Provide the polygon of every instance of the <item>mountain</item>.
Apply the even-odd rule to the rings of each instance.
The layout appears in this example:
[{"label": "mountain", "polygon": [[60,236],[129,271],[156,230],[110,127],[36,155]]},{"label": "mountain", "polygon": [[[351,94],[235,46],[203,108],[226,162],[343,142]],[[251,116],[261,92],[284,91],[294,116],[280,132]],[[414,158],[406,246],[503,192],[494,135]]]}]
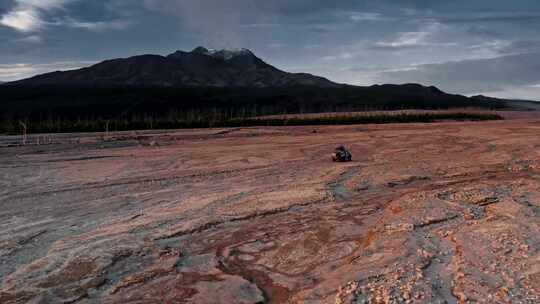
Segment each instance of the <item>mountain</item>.
[{"label": "mountain", "polygon": [[271,66],[246,49],[232,50],[209,50],[203,47],[197,47],[192,52],[177,51],[167,56],[153,55],[143,55],[120,59],[107,60],[89,67],[70,71],[59,71],[40,75],[13,83],[21,85],[114,85],[178,87],[182,86],[227,87],[254,87],[258,88],[271,87],[311,86],[322,87],[336,87],[341,86],[324,78],[304,73],[288,73]]},{"label": "mountain", "polygon": [[159,121],[162,127],[178,127],[178,123],[187,122],[192,126],[237,117],[249,117],[288,113],[303,113],[344,112],[374,110],[474,108],[500,109],[514,106],[506,101],[482,96],[470,97],[446,93],[435,87],[417,84],[358,86],[338,84],[324,78],[304,73],[289,73],[278,69],[265,62],[246,49],[232,50],[209,50],[199,46],[190,52],[178,51],[166,56],[145,55],[109,60],[82,69],[44,74],[27,79],[0,85],[0,132],[14,132],[20,120],[32,122],[33,128],[45,132],[63,130],[99,130],[105,121],[114,121],[117,129],[147,128],[149,122]]}]

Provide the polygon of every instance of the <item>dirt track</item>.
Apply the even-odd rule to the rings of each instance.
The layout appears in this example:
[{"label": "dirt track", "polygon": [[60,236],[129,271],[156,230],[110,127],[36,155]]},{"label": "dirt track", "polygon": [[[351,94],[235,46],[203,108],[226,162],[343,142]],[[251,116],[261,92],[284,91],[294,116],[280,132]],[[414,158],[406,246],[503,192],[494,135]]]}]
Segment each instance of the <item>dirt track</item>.
[{"label": "dirt track", "polygon": [[[0,303],[236,303],[539,303],[540,295],[540,119],[474,123],[454,123],[327,127],[261,128],[159,132],[128,132],[111,135],[105,142],[91,134],[57,136],[40,140],[48,145],[0,148]],[[333,164],[328,155],[337,144],[346,144],[354,155],[353,163]],[[2,143],[14,138],[0,138]]]}]

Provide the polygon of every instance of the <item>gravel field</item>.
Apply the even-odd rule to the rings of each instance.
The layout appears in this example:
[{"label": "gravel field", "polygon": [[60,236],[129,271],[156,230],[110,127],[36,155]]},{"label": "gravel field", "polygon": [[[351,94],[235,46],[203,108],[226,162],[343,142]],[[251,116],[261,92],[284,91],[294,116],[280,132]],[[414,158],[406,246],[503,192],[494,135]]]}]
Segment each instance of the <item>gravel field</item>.
[{"label": "gravel field", "polygon": [[[31,135],[24,146],[18,146],[20,137],[0,136],[0,303],[498,303],[540,303],[540,116],[511,114],[515,118],[503,121],[308,127],[279,127],[125,132],[105,134]],[[342,143],[353,153],[353,163],[332,163],[329,154]]]}]

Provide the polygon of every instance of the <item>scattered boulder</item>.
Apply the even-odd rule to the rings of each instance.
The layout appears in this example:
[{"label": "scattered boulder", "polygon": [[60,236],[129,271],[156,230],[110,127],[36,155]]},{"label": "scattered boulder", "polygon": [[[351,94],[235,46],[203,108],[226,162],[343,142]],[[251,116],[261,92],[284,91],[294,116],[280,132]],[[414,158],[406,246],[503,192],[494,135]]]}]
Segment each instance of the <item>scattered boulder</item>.
[{"label": "scattered boulder", "polygon": [[340,146],[335,149],[334,153],[332,153],[332,160],[335,162],[348,162],[352,161],[352,155],[344,146]]}]

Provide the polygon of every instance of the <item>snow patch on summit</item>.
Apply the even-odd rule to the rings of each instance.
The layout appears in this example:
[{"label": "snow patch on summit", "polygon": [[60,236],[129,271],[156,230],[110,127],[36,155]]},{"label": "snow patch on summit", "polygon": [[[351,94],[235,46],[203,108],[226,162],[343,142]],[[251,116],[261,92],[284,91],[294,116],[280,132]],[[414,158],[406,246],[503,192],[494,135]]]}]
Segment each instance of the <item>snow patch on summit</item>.
[{"label": "snow patch on summit", "polygon": [[252,55],[253,53],[249,50],[244,48],[236,49],[225,49],[219,50],[211,49],[207,49],[203,47],[197,47],[191,52],[210,56],[216,58],[222,59],[225,60],[229,60],[239,56]]}]

